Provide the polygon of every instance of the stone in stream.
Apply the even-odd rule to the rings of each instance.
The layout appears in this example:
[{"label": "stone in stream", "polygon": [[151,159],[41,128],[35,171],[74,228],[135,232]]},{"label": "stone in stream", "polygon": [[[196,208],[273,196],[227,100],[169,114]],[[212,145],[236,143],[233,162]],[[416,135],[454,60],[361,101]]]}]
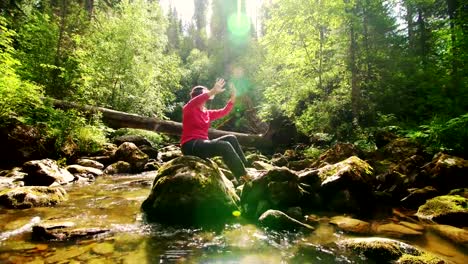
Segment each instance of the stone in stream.
[{"label": "stone in stream", "polygon": [[453,189],[458,188],[464,188],[468,187],[468,160],[458,157],[452,156],[445,154],[439,153],[432,161],[432,162],[424,166],[424,170],[418,176],[416,183],[429,185],[433,186],[442,192],[447,192]]},{"label": "stone in stream", "polygon": [[131,171],[131,166],[128,162],[122,161],[118,161],[108,166],[104,171],[104,173],[110,175],[115,174],[130,173]]},{"label": "stone in stream", "polygon": [[461,227],[467,226],[468,220],[468,199],[464,197],[457,195],[446,195],[433,198],[427,201],[424,205],[420,206],[416,214],[419,219],[429,221],[433,221],[440,224],[446,224]]},{"label": "stone in stream", "polygon": [[316,173],[320,181],[320,186],[319,193],[324,205],[326,209],[337,212],[348,213],[355,213],[364,215],[372,212],[375,206],[372,189],[373,169],[368,163],[355,156],[352,156],[345,160],[335,164],[322,167]]},{"label": "stone in stream", "polygon": [[148,162],[148,155],[141,151],[135,144],[128,142],[124,142],[119,146],[114,155],[114,159],[118,161],[123,161],[128,162],[131,166],[131,170],[134,172],[142,172],[146,163]]},{"label": "stone in stream", "polygon": [[52,206],[57,204],[63,201],[67,200],[67,193],[63,188],[59,187],[31,186],[26,186],[24,187],[19,187],[11,189],[7,189],[0,192],[0,205],[2,205],[9,208],[22,209],[34,207],[48,206]]},{"label": "stone in stream", "polygon": [[429,224],[428,229],[435,232],[436,233],[440,236],[449,240],[455,243],[463,246],[468,249],[468,231],[464,229],[459,228],[447,225],[430,225]]},{"label": "stone in stream", "polygon": [[87,167],[75,164],[74,165],[70,165],[65,168],[69,171],[69,172],[73,174],[86,175],[90,175],[93,177],[101,176],[103,174],[102,170],[91,167]]},{"label": "stone in stream", "polygon": [[350,218],[352,217],[340,216],[335,216],[330,219],[330,224],[336,225],[338,229],[343,230],[343,231],[355,234],[369,234],[371,230],[371,226],[370,223],[361,220]]},{"label": "stone in stream", "polygon": [[274,230],[293,230],[302,229],[311,231],[315,229],[307,224],[301,222],[291,217],[280,211],[276,210],[268,210],[260,216],[258,220],[261,225],[270,228]]},{"label": "stone in stream", "polygon": [[71,222],[50,221],[46,221],[35,225],[32,229],[32,239],[35,241],[74,241],[78,240],[89,239],[111,235],[111,231],[107,228],[95,227],[83,227],[79,228],[75,227],[75,223]]},{"label": "stone in stream", "polygon": [[49,186],[55,183],[60,184],[66,184],[74,181],[75,177],[68,171],[66,169],[60,168],[55,160],[48,159],[38,160],[29,161],[23,164],[23,171],[28,174],[24,178],[25,186]]},{"label": "stone in stream", "polygon": [[82,158],[83,159],[78,159],[76,162],[76,164],[86,167],[90,167],[95,168],[100,170],[104,169],[104,165],[101,163],[95,160]]},{"label": "stone in stream", "polygon": [[292,171],[284,167],[279,168],[271,166],[274,168],[257,178],[245,184],[244,185],[241,196],[241,201],[243,212],[245,217],[253,219],[258,219],[259,216],[269,209],[274,209],[286,211],[290,207],[300,206],[305,192],[300,185],[299,180],[299,176]]},{"label": "stone in stream", "polygon": [[151,146],[145,145],[141,145],[143,146],[138,146],[139,149],[146,154],[147,154],[149,159],[152,159],[157,160],[158,158],[159,151],[155,148]]},{"label": "stone in stream", "polygon": [[233,218],[233,212],[239,210],[238,206],[239,198],[236,194],[232,183],[220,172],[218,167],[214,162],[196,157],[192,156],[183,156],[172,160],[161,167],[158,171],[149,196],[142,204],[142,209],[148,221],[155,222],[161,222],[171,224],[194,225],[198,226],[223,223]]},{"label": "stone in stream", "polygon": [[392,223],[388,223],[386,224],[377,224],[374,228],[373,226],[373,230],[376,234],[391,237],[397,238],[408,237],[421,236],[423,233],[403,225]]},{"label": "stone in stream", "polygon": [[[365,256],[367,259],[376,263],[429,263],[440,264],[449,263],[444,260],[431,254],[418,249],[408,244],[395,240],[386,238],[374,237],[370,237],[366,238],[354,238],[346,239],[336,242],[338,247],[346,249],[358,254]],[[430,262],[425,262],[424,259],[432,261]],[[414,260],[414,262],[410,262],[409,260]]]},{"label": "stone in stream", "polygon": [[0,191],[5,190],[3,189],[8,189],[25,186],[24,185],[23,178],[27,174],[23,172],[22,173],[21,168],[17,167],[10,170],[4,171],[3,170],[0,176]]}]

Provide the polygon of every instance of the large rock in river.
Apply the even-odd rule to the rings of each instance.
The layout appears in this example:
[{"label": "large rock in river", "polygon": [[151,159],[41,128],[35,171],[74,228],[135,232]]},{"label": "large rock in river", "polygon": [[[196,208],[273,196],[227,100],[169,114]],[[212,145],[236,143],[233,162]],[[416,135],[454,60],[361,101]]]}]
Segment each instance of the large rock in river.
[{"label": "large rock in river", "polygon": [[123,161],[127,162],[131,165],[132,171],[136,172],[140,172],[144,170],[144,166],[148,161],[148,155],[141,151],[135,144],[128,142],[123,142],[116,151],[114,155],[114,159],[118,161]]},{"label": "large rock in river", "polygon": [[437,223],[451,225],[460,227],[464,227],[468,226],[468,199],[464,197],[457,195],[446,195],[442,196],[439,196],[429,200],[423,205],[419,207],[416,215],[419,219],[433,221]]},{"label": "large rock in river", "polygon": [[321,186],[319,191],[325,207],[330,210],[340,212],[367,213],[373,210],[373,205],[372,180],[373,168],[366,162],[355,156],[353,156],[341,162],[332,165],[328,165],[321,168],[316,172],[321,182]]},{"label": "large rock in river", "polygon": [[63,188],[57,187],[33,186],[27,186],[25,187],[20,187],[12,189],[8,189],[0,192],[0,205],[10,208],[22,209],[34,207],[47,206],[51,206],[59,203],[67,199],[67,193]]},{"label": "large rock in river", "polygon": [[24,178],[24,182],[26,186],[49,186],[54,183],[61,184],[65,184],[74,181],[75,177],[68,171],[66,169],[60,168],[55,160],[47,159],[37,160],[29,161],[23,164],[23,172],[28,173]]},{"label": "large rock in river", "polygon": [[468,187],[468,160],[462,159],[462,158],[439,153],[432,161],[432,162],[424,166],[424,169],[417,178],[415,184],[422,185],[431,185],[435,187],[442,192],[447,192],[453,189],[458,188],[464,188]]},{"label": "large rock in river", "polygon": [[300,185],[299,176],[292,171],[284,167],[279,168],[272,166],[268,172],[250,182],[246,183],[243,188],[241,198],[242,208],[245,216],[252,219],[257,219],[266,211],[270,209],[274,209],[286,211],[290,207],[300,206],[305,194],[304,190]]},{"label": "large rock in river", "polygon": [[239,200],[232,183],[221,173],[217,165],[213,162],[196,157],[190,156],[184,156],[172,160],[164,165],[159,169],[153,184],[152,190],[149,196],[142,204],[142,209],[146,215],[147,220],[171,224],[194,225],[207,225],[219,223],[223,223],[233,217],[233,212],[239,210],[237,204]]}]

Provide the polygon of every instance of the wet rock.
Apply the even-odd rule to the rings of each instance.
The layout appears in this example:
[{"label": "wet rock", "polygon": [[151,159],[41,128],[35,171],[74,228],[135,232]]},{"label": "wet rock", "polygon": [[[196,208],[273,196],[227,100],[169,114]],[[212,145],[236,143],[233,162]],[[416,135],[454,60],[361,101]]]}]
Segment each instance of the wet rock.
[{"label": "wet rock", "polygon": [[298,206],[294,207],[291,207],[287,209],[286,214],[291,217],[298,220],[304,219],[302,211],[302,208]]},{"label": "wet rock", "polygon": [[104,173],[109,175],[126,173],[130,173],[132,170],[131,171],[131,166],[128,162],[122,161],[118,161],[108,166],[104,171]]},{"label": "wet rock", "polygon": [[139,172],[143,171],[145,165],[148,161],[148,155],[147,155],[140,150],[135,144],[128,142],[124,142],[126,143],[121,144],[115,153],[114,158],[115,160],[128,162],[131,166],[131,170],[134,172]]},{"label": "wet rock", "polygon": [[245,216],[252,219],[256,219],[268,209],[276,209],[286,211],[289,207],[300,206],[305,192],[300,185],[298,175],[286,168],[282,167],[283,168],[274,168],[263,175],[244,185],[241,197],[242,208]]},{"label": "wet rock", "polygon": [[32,227],[32,239],[35,241],[73,241],[80,240],[84,239],[101,238],[105,236],[110,235],[110,229],[97,227],[88,227],[76,228],[73,222],[46,221]]},{"label": "wet rock", "polygon": [[101,163],[95,160],[88,159],[82,158],[84,159],[78,159],[76,162],[77,164],[82,166],[87,167],[95,168],[100,170],[104,169],[104,165]]},{"label": "wet rock", "polygon": [[17,167],[11,170],[3,171],[2,172],[0,178],[0,191],[5,190],[3,189],[8,189],[25,186],[24,185],[23,178],[27,174],[23,172],[22,173],[21,168]]},{"label": "wet rock", "polygon": [[342,240],[337,242],[338,246],[352,251],[358,254],[361,254],[372,261],[376,261],[376,263],[390,263],[397,260],[405,254],[418,256],[421,255],[421,251],[414,247],[410,245],[396,240],[384,238],[376,237],[370,237],[366,238],[354,238]]},{"label": "wet rock", "polygon": [[372,188],[372,180],[373,169],[369,164],[355,156],[353,156],[343,161],[332,165],[325,166],[316,171],[321,182],[320,195],[326,208],[333,211],[346,213],[347,212],[360,213],[365,214],[373,210],[374,206]]},{"label": "wet rock", "polygon": [[159,151],[155,148],[151,146],[143,145],[138,147],[141,151],[148,155],[148,158],[151,159],[158,159],[158,157]]},{"label": "wet rock", "polygon": [[119,146],[124,143],[127,142],[133,143],[134,144],[139,147],[142,146],[152,146],[150,141],[148,141],[145,137],[136,135],[122,135],[124,136],[120,136],[113,139],[113,143]]},{"label": "wet rock", "polygon": [[161,167],[158,172],[153,184],[152,190],[148,198],[142,203],[142,209],[149,221],[154,221],[172,224],[195,225],[206,225],[218,223],[223,223],[229,219],[233,219],[232,212],[239,210],[237,204],[239,201],[232,184],[225,176],[221,174],[217,165],[213,162],[192,156],[183,156],[170,161]]},{"label": "wet rock", "polygon": [[159,169],[161,165],[156,161],[151,161],[146,164],[145,163],[144,171],[150,171],[157,170]]},{"label": "wet rock", "polygon": [[448,225],[430,225],[429,224],[428,229],[436,233],[442,237],[447,239],[455,243],[463,246],[467,248],[468,248],[468,230],[463,229],[455,227]]},{"label": "wet rock", "polygon": [[66,169],[60,168],[55,160],[48,159],[39,160],[29,161],[23,164],[23,171],[28,174],[24,178],[25,186],[49,186],[54,183],[61,184],[66,184],[71,182],[75,180],[75,177],[69,172]]},{"label": "wet rock", "polygon": [[[280,154],[276,156],[275,156],[271,159],[271,163],[272,165],[280,167],[285,166],[289,163],[288,162],[287,158]],[[267,162],[268,164],[268,160],[262,160],[260,161]]]},{"label": "wet rock", "polygon": [[57,187],[31,186],[24,187],[19,187],[12,189],[7,189],[1,192],[0,193],[0,204],[4,206],[9,208],[22,209],[34,207],[48,206],[52,206],[57,204],[63,201],[67,200],[67,193],[63,188]]},{"label": "wet rock", "polygon": [[305,224],[295,219],[290,217],[284,213],[280,211],[276,210],[268,210],[260,216],[258,220],[261,225],[270,228],[274,230],[293,230],[297,229],[314,230],[312,226]]},{"label": "wet rock", "polygon": [[75,164],[76,165],[71,165],[66,167],[66,168],[70,173],[74,174],[87,175],[91,175],[94,177],[100,176],[103,174],[102,170],[90,167],[87,167]]},{"label": "wet rock", "polygon": [[369,234],[370,232],[370,227],[371,227],[370,223],[360,220],[344,216],[335,216],[330,219],[330,224],[337,226],[337,228],[346,232],[357,234]]},{"label": "wet rock", "polygon": [[409,195],[402,199],[401,201],[401,205],[407,208],[413,209],[417,208],[426,202],[426,201],[439,195],[439,193],[434,187],[430,186],[426,186],[426,187],[419,189],[417,188],[409,189]]},{"label": "wet rock", "polygon": [[453,189],[458,188],[468,188],[468,160],[463,159],[458,157],[452,156],[445,154],[439,153],[432,161],[432,162],[424,166],[424,170],[418,177],[418,183],[423,183],[427,185],[431,185],[435,187],[442,192],[447,192]]},{"label": "wet rock", "polygon": [[427,220],[442,224],[446,224],[460,227],[464,227],[468,221],[468,199],[461,196],[455,195],[447,195],[443,196],[439,196],[431,199],[427,201],[424,205],[420,206],[416,214],[417,217],[422,220]]},{"label": "wet rock", "polygon": [[386,224],[383,224],[377,225],[373,231],[379,235],[380,235],[397,238],[405,237],[418,236],[422,235],[424,233],[399,224],[390,223]]},{"label": "wet rock", "polygon": [[333,164],[344,160],[351,156],[358,156],[362,155],[358,148],[356,148],[353,144],[347,143],[338,143],[321,155],[320,156],[319,160],[310,166],[312,167],[319,168],[325,166],[329,164]]},{"label": "wet rock", "polygon": [[116,144],[108,143],[104,143],[100,152],[96,153],[95,155],[99,156],[103,156],[112,157],[114,156],[116,151],[117,151],[118,147]]},{"label": "wet rock", "polygon": [[170,145],[163,148],[159,149],[158,158],[158,160],[165,162],[169,161],[178,157],[180,157],[183,155],[179,146],[174,145]]},{"label": "wet rock", "polygon": [[[113,155],[111,156],[97,156],[85,157],[84,159],[90,160],[98,163],[103,165],[103,167],[106,167],[106,165],[109,165],[114,161],[112,157],[113,157]],[[83,166],[85,165],[79,164]],[[100,169],[99,167],[98,169]]]}]

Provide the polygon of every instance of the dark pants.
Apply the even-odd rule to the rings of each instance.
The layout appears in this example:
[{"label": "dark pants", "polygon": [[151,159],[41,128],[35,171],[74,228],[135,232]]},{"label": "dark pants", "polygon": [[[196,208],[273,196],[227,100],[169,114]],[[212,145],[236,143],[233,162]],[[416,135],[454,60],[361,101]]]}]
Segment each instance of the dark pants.
[{"label": "dark pants", "polygon": [[233,135],[227,135],[211,140],[195,139],[185,143],[182,146],[182,154],[187,155],[197,156],[203,158],[210,158],[216,156],[221,156],[228,167],[232,172],[236,178],[238,178],[246,174],[245,165],[247,162],[244,154],[238,142],[236,137]]}]

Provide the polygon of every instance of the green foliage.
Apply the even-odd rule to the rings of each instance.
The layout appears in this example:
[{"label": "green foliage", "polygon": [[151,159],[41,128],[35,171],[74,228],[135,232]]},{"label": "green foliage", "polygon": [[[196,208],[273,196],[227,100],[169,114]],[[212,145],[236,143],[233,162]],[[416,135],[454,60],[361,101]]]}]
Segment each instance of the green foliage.
[{"label": "green foliage", "polygon": [[453,118],[447,121],[441,118],[435,118],[427,125],[422,125],[418,127],[420,128],[407,131],[407,136],[410,138],[426,145],[430,152],[444,151],[455,154],[462,155],[466,155],[468,148],[468,114],[466,114]]},{"label": "green foliage", "polygon": [[164,51],[166,43],[165,32],[166,22],[157,3],[151,3],[141,0],[136,1],[122,1],[118,6],[111,10],[95,10],[96,21],[93,25],[88,35],[83,36],[80,42],[80,48],[77,53],[79,61],[79,67],[82,74],[80,81],[76,85],[80,87],[77,98],[117,110],[161,117],[168,102],[173,99],[173,92],[179,88],[180,71],[179,66],[179,59],[174,55],[164,55]]},{"label": "green foliage", "polygon": [[304,150],[304,156],[311,159],[316,159],[320,157],[320,156],[324,151],[320,149],[313,146],[310,146],[310,147]]},{"label": "green foliage", "polygon": [[113,134],[113,137],[116,137],[126,135],[132,135],[141,136],[145,138],[149,141],[151,142],[153,147],[158,147],[163,145],[168,139],[163,134],[159,134],[155,132],[145,130],[126,128],[116,130]]},{"label": "green foliage", "polygon": [[60,155],[71,156],[78,154],[85,154],[94,153],[101,149],[103,144],[106,142],[106,130],[100,120],[99,116],[95,116],[91,118],[85,118],[84,114],[73,110],[66,111],[45,107],[38,116],[37,114],[32,121],[36,122],[40,122],[44,124],[46,128],[46,132],[49,137],[55,141],[55,147],[60,153]]},{"label": "green foliage", "polygon": [[15,51],[12,46],[13,38],[15,36],[15,32],[8,29],[6,20],[2,17],[0,17],[0,120],[2,124],[13,117],[22,121],[23,117],[32,113],[36,107],[41,106],[41,101],[42,91],[40,87],[25,81],[22,81],[16,72],[16,67],[20,64],[18,60],[14,59]]}]

